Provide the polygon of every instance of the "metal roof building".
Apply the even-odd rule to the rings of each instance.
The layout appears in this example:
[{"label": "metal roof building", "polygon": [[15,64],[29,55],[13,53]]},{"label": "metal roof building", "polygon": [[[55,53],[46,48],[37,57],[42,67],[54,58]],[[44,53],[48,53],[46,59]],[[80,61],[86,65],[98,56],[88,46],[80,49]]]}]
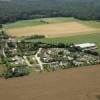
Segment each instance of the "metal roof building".
[{"label": "metal roof building", "polygon": [[79,47],[82,49],[89,50],[98,48],[97,47],[95,43],[84,43],[82,44],[77,44],[74,46]]}]

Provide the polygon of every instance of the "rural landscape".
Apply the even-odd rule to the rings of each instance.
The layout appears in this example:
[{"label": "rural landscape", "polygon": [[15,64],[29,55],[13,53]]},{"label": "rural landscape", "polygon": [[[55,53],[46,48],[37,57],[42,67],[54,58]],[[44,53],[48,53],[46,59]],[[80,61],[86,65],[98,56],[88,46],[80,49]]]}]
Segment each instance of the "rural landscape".
[{"label": "rural landscape", "polygon": [[[0,99],[3,100],[62,100],[100,100],[100,20],[99,9],[98,11],[100,5],[98,0],[90,0],[86,1],[76,0],[56,0],[52,1],[48,0],[47,1],[43,0],[31,0],[27,0],[23,1],[23,5],[19,0],[0,0],[0,14],[1,12],[0,19]],[[55,2],[58,5],[54,5]],[[40,5],[40,8],[36,7]]]}]

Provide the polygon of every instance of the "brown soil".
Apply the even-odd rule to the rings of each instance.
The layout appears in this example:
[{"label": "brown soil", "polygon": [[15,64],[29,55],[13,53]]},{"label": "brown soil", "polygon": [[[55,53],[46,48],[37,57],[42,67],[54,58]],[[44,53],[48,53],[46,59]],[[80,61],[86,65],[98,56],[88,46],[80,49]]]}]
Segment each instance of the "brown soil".
[{"label": "brown soil", "polygon": [[100,97],[100,65],[95,66],[85,67],[70,69],[58,72],[54,72],[46,73],[48,72],[38,74],[34,74],[26,77],[11,79],[6,80],[2,79],[0,79],[0,100],[100,100],[96,98],[99,97]]},{"label": "brown soil", "polygon": [[98,31],[98,29],[89,27],[84,25],[77,22],[68,22],[66,23],[62,23],[52,24],[44,25],[34,26],[21,28],[9,29],[7,31],[10,35],[15,36],[19,36],[17,37],[23,36],[27,36],[39,34],[37,35],[46,35],[48,37],[57,37],[70,36],[84,34],[94,33]]}]

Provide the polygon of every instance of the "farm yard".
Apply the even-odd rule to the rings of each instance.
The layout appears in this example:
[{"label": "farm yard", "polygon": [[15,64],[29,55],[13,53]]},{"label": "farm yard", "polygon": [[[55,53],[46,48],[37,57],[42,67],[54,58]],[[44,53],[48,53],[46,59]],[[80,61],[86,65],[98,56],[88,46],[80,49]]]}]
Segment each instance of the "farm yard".
[{"label": "farm yard", "polygon": [[59,17],[57,18],[45,18],[37,19],[26,21],[20,21],[15,23],[9,24],[4,25],[5,28],[7,32],[8,33],[13,36],[21,37],[22,36],[40,35],[44,35],[49,38],[59,37],[72,36],[79,35],[88,34],[100,32],[100,22],[92,21],[83,21],[72,18]]}]

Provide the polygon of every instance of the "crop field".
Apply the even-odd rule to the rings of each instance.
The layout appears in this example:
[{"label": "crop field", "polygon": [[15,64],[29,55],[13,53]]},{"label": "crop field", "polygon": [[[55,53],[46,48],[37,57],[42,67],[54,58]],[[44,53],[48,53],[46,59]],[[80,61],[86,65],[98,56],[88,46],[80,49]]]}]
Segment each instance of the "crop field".
[{"label": "crop field", "polygon": [[24,21],[20,21],[15,23],[4,25],[5,28],[7,32],[8,33],[13,36],[19,37],[24,36],[39,35],[44,35],[49,38],[56,37],[60,37],[71,36],[80,35],[93,33],[100,32],[100,22],[92,21],[82,21],[72,18],[67,18],[59,17],[61,18],[57,17],[59,18],[45,18],[30,20]]},{"label": "crop field", "polygon": [[3,100],[100,100],[100,65],[95,65],[97,66],[84,67],[76,68],[65,70],[58,72],[54,72],[48,73],[46,72],[38,74],[31,75],[27,77],[10,79],[8,80],[0,79],[0,99]]}]

